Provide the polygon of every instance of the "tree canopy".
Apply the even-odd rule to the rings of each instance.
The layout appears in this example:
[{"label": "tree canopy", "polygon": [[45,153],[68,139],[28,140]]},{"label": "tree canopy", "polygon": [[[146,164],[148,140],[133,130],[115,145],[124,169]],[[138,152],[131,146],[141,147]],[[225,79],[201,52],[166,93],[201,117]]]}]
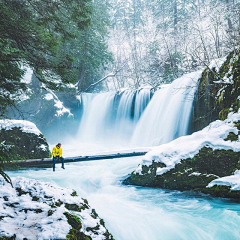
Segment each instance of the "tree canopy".
[{"label": "tree canopy", "polygon": [[78,73],[77,69],[73,66],[74,56],[63,48],[64,44],[76,37],[76,32],[85,30],[91,24],[92,5],[91,0],[64,0],[60,1],[48,0],[0,0],[0,7],[0,75],[0,115],[3,115],[6,107],[14,103],[14,97],[22,88],[24,91],[24,84],[20,81],[24,73],[23,66],[26,65],[33,68],[39,80],[47,84],[49,75],[57,75],[62,81],[66,83],[75,81]]}]

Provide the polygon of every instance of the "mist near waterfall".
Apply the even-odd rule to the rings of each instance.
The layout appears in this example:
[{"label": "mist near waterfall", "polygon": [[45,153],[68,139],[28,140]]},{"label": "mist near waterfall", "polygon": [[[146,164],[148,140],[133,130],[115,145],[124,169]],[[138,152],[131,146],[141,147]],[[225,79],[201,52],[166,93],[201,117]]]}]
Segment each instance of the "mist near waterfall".
[{"label": "mist near waterfall", "polygon": [[150,88],[144,88],[136,91],[126,90],[121,92],[91,93],[83,93],[81,96],[81,104],[82,116],[79,123],[79,127],[76,131],[76,139],[68,139],[66,145],[67,155],[73,155],[72,152],[81,154],[88,153],[96,153],[104,151],[154,146],[169,142],[174,139],[189,133],[189,126],[191,118],[192,106],[200,72],[187,74],[182,77],[175,80],[172,84],[164,85],[159,89],[154,91]]}]

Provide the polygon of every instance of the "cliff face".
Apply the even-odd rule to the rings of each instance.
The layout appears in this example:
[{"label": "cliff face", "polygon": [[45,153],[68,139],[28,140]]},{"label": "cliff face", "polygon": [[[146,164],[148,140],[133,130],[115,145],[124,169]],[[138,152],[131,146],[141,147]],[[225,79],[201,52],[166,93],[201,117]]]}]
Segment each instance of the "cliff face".
[{"label": "cliff face", "polygon": [[11,119],[26,119],[32,122],[34,122],[48,140],[54,140],[58,138],[62,139],[62,133],[59,129],[63,130],[63,129],[67,130],[64,132],[74,135],[79,124],[79,121],[81,117],[80,101],[80,97],[77,93],[76,85],[71,84],[64,84],[56,79],[52,79],[52,88],[56,90],[48,89],[47,85],[39,81],[33,73],[31,69],[28,68],[25,76],[22,81],[26,83],[27,90],[18,96],[16,100],[17,104],[16,103],[17,109],[13,108],[8,109],[7,117]]},{"label": "cliff face", "polygon": [[199,87],[195,98],[193,111],[192,126],[192,132],[200,130],[211,122],[218,119],[225,120],[227,117],[230,111],[237,112],[240,107],[240,49],[230,53],[225,59],[213,61],[208,68],[203,71],[202,76],[199,83]]},{"label": "cliff face", "polygon": [[193,115],[193,123],[192,127],[194,131],[202,129],[201,131],[196,132],[189,136],[182,137],[171,142],[155,148],[144,156],[142,163],[124,182],[126,184],[155,187],[180,190],[193,190],[211,194],[215,196],[236,198],[240,200],[240,105],[240,60],[239,56],[240,52],[236,51],[231,53],[225,60],[221,66],[213,64],[208,68],[203,71],[195,101]]}]

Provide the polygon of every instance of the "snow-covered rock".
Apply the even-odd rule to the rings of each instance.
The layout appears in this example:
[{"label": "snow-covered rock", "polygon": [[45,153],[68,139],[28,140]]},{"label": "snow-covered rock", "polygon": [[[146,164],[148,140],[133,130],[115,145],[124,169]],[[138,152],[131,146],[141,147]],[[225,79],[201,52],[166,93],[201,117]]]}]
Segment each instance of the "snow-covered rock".
[{"label": "snow-covered rock", "polygon": [[[129,178],[125,180],[125,183],[132,184],[183,190],[195,190],[222,196],[240,198],[240,177],[239,173],[240,165],[240,141],[239,137],[240,129],[240,108],[238,113],[230,113],[225,121],[218,120],[213,122],[202,130],[191,134],[193,135],[181,137],[169,143],[156,147],[145,155],[142,162]],[[221,195],[221,191],[215,188],[216,185],[222,185],[226,186],[225,193]]]},{"label": "snow-covered rock", "polygon": [[12,130],[14,128],[19,128],[22,132],[31,133],[38,135],[42,134],[41,133],[39,129],[37,128],[35,124],[29,121],[23,120],[17,120],[3,119],[5,120],[0,120],[0,130],[4,129],[7,130]]},{"label": "snow-covered rock", "polygon": [[12,237],[15,239],[55,239],[94,239],[98,240],[105,239],[113,239],[112,235],[107,230],[104,225],[104,221],[98,216],[94,209],[89,206],[87,200],[79,197],[74,190],[59,187],[58,185],[51,183],[47,183],[21,177],[12,178],[13,188],[0,177],[0,237]]},{"label": "snow-covered rock", "polygon": [[22,120],[12,120],[6,119],[4,120],[0,120],[0,151],[7,151],[7,156],[8,154],[9,159],[15,160],[24,159],[29,159],[44,158],[49,157],[49,147],[47,142],[43,135],[34,123],[28,121]]}]

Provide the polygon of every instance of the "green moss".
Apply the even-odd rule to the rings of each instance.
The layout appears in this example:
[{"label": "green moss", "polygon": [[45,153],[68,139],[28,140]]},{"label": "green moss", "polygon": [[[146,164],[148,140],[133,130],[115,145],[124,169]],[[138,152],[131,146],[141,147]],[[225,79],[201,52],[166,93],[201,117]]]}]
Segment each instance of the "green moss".
[{"label": "green moss", "polygon": [[113,235],[112,237],[112,233],[111,235],[108,230],[103,234],[106,238],[106,239],[110,240],[114,240]]},{"label": "green moss", "polygon": [[98,217],[98,214],[97,214],[95,209],[92,209],[91,216],[92,217],[95,219]]},{"label": "green moss", "polygon": [[76,204],[70,204],[66,203],[65,206],[68,210],[75,211],[81,212],[80,211],[82,210],[78,207],[80,206]]},{"label": "green moss", "polygon": [[240,132],[240,121],[234,123],[235,127],[237,127],[237,128]]},{"label": "green moss", "polygon": [[240,191],[231,191],[230,187],[228,186],[214,185],[214,186],[210,188],[206,188],[201,192],[208,194],[210,194],[216,197],[229,198],[239,199],[240,201]]},{"label": "green moss", "polygon": [[55,204],[58,208],[59,207],[64,203],[59,199],[55,202]]},{"label": "green moss", "polygon": [[227,137],[228,138],[223,139],[226,141],[237,141],[238,139],[238,135],[237,135],[232,132],[230,132]]},{"label": "green moss", "polygon": [[[240,157],[240,152],[234,152],[231,150],[214,150],[208,147],[204,147],[191,159],[187,159],[183,160],[172,169],[169,171],[161,175],[153,175],[151,171],[148,174],[140,175],[133,172],[129,178],[124,181],[125,184],[132,184],[142,186],[158,187],[163,188],[179,190],[184,190],[205,191],[206,186],[213,180],[219,177],[227,176],[233,174],[236,169],[239,169]],[[152,167],[150,165],[149,169]],[[156,169],[154,171],[156,174]]]},{"label": "green moss", "polygon": [[76,191],[74,190],[71,194],[71,196],[78,196]]},{"label": "green moss", "polygon": [[230,111],[229,108],[225,108],[227,109],[223,109],[219,112],[219,116],[220,120],[224,120],[227,119],[228,115]]},{"label": "green moss", "polygon": [[81,211],[87,209],[89,209],[89,206],[86,204],[82,204],[84,205],[79,206],[79,210]]},{"label": "green moss", "polygon": [[[74,211],[81,212],[82,210],[89,209],[89,206],[85,204],[81,205],[74,204],[70,204],[66,203],[65,206],[68,210]],[[93,211],[95,211],[94,208]]]},{"label": "green moss", "polygon": [[105,226],[105,221],[102,219],[100,219],[100,223],[104,228]]},{"label": "green moss", "polygon": [[75,229],[71,229],[67,235],[66,238],[69,240],[92,240],[92,238],[91,237],[86,235],[82,232],[79,231]]},{"label": "green moss", "polygon": [[[10,130],[1,129],[0,132],[0,142],[4,142],[5,145],[13,146],[9,149],[8,154],[8,158],[11,160],[18,160],[33,159],[46,158],[48,157],[50,152],[49,149],[48,145],[45,138],[44,138],[42,134],[38,135],[31,133],[27,133],[20,130],[22,129],[15,127]],[[43,145],[46,146],[46,150],[44,150],[39,146]],[[1,153],[1,149],[0,151],[0,155],[4,155],[4,153]]]},{"label": "green moss", "polygon": [[53,213],[53,211],[51,210],[48,211],[48,216],[51,216]]},{"label": "green moss", "polygon": [[[240,107],[240,102],[237,96],[240,96],[240,51],[239,49],[230,53],[225,61],[220,68],[218,73],[215,69],[206,68],[203,72],[199,84],[198,90],[195,97],[192,119],[191,132],[197,131],[208,125],[211,122],[218,119],[225,120],[227,117],[230,107],[233,112],[237,112]],[[215,81],[223,80],[226,77],[231,78],[233,82],[232,84],[220,83],[215,83]]]},{"label": "green moss", "polygon": [[68,222],[72,227],[73,229],[80,230],[82,228],[82,224],[80,218],[74,215],[67,212],[64,213],[64,214],[67,218]]}]

